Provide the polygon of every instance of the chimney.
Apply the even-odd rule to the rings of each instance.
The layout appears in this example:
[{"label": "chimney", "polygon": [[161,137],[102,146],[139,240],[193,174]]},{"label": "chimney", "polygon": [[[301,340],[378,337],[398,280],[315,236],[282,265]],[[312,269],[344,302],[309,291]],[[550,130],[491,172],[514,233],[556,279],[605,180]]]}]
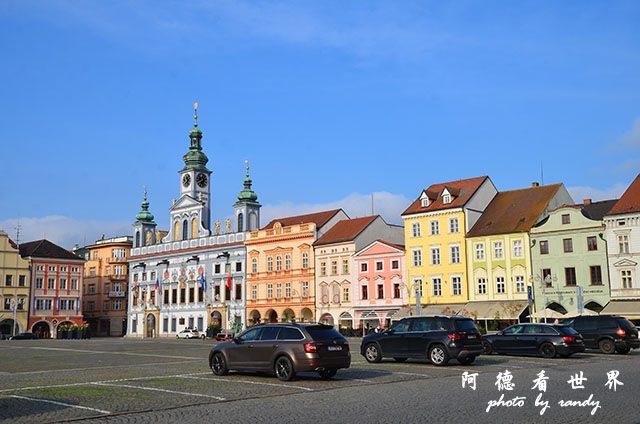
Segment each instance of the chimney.
[{"label": "chimney", "polygon": [[532,187],[539,187],[539,182],[533,182],[532,185]]},{"label": "chimney", "polygon": [[583,204],[586,205],[590,205],[592,203],[592,199],[584,199]]}]

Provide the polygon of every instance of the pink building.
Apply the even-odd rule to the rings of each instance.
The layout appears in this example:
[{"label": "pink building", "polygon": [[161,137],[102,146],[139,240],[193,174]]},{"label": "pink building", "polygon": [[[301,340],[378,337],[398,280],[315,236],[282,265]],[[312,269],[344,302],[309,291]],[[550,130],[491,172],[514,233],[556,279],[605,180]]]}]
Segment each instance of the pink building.
[{"label": "pink building", "polygon": [[376,240],[357,252],[353,256],[357,272],[357,289],[353,299],[355,319],[358,324],[358,328],[387,328],[392,318],[400,313],[404,306],[408,304],[408,296],[405,278],[405,251],[404,247],[381,240]]}]

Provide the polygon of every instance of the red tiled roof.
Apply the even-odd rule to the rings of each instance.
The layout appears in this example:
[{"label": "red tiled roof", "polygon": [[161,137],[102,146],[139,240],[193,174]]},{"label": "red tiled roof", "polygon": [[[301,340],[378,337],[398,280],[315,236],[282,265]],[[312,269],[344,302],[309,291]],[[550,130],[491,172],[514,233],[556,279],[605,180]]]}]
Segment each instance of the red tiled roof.
[{"label": "red tiled roof", "polygon": [[379,217],[379,215],[367,217],[341,220],[314,243],[314,245],[320,245],[352,240],[368,227],[373,221]]},{"label": "red tiled roof", "polygon": [[529,231],[562,185],[560,184],[532,187],[516,190],[500,192],[496,195],[473,227],[468,233],[469,237]]},{"label": "red tiled roof", "polygon": [[394,244],[384,240],[380,239],[376,240],[376,241],[387,245],[394,248],[401,250],[405,250],[404,246]]},{"label": "red tiled roof", "polygon": [[[452,208],[463,207],[485,180],[488,179],[488,176],[482,176],[468,179],[432,185],[428,189],[424,190],[427,194],[431,201],[430,205],[426,207],[421,207],[421,201],[422,191],[418,197],[402,214],[402,216],[412,214]],[[444,204],[442,200],[442,192],[446,187],[452,196],[452,203]]]},{"label": "red tiled roof", "polygon": [[270,222],[264,227],[261,229],[271,229],[277,221],[284,227],[293,225],[309,223],[315,223],[317,228],[321,227],[340,211],[342,209],[336,209],[332,210],[302,215],[275,219]]},{"label": "red tiled roof", "polygon": [[22,257],[48,258],[67,259],[77,260],[84,262],[84,259],[79,257],[65,249],[45,239],[34,241],[20,244],[19,249]]},{"label": "red tiled roof", "polygon": [[640,173],[616,203],[606,215],[622,214],[640,211]]}]

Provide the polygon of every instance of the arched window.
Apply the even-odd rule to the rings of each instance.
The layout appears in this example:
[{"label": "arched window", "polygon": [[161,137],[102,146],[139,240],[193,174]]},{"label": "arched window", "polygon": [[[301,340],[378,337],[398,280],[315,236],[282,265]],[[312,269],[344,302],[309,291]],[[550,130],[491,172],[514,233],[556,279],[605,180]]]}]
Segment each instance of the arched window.
[{"label": "arched window", "polygon": [[185,219],[183,222],[183,233],[182,238],[183,240],[187,240],[188,238],[188,220]]},{"label": "arched window", "polygon": [[285,257],[285,270],[290,270],[291,268],[291,256],[288,254],[286,254]]},{"label": "arched window", "polygon": [[267,259],[267,270],[268,272],[272,272],[273,270],[273,257],[271,256],[270,255]]},{"label": "arched window", "polygon": [[257,273],[258,271],[258,262],[257,258],[252,258],[252,268],[251,272],[253,273]]},{"label": "arched window", "polygon": [[302,267],[303,269],[307,269],[309,266],[309,257],[308,252],[303,252],[302,255]]},{"label": "arched window", "polygon": [[243,228],[243,214],[241,213],[239,213],[237,218],[237,222],[238,232],[240,232],[244,231]]},{"label": "arched window", "polygon": [[282,269],[282,259],[281,255],[277,255],[276,258],[276,271],[281,271]]},{"label": "arched window", "polygon": [[136,232],[136,247],[140,247],[141,246],[140,243],[140,232],[138,232],[140,231]]},{"label": "arched window", "polygon": [[192,221],[192,238],[197,238],[197,218],[193,218]]},{"label": "arched window", "polygon": [[179,228],[179,221],[176,221],[174,225],[174,241],[178,241],[179,239],[179,233],[180,235]]}]

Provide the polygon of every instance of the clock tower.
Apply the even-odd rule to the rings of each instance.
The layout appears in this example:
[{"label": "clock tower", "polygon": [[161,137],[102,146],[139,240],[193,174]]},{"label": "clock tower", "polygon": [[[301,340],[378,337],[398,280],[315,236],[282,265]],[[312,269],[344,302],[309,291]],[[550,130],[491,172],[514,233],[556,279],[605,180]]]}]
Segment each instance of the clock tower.
[{"label": "clock tower", "polygon": [[212,172],[206,166],[208,159],[202,149],[201,141],[203,132],[198,128],[197,119],[197,103],[195,103],[194,128],[189,131],[190,145],[189,150],[183,157],[185,167],[179,171],[180,179],[180,197],[171,208],[171,228],[168,235],[168,240],[174,241],[192,239],[210,234],[210,176]]}]

